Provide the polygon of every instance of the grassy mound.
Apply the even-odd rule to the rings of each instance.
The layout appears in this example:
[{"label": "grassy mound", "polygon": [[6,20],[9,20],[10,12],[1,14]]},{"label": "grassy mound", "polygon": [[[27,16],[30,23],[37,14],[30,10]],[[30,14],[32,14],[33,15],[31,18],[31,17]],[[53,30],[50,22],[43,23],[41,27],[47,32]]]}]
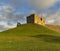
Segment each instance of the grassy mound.
[{"label": "grassy mound", "polygon": [[49,29],[59,32],[60,32],[60,26],[58,25],[46,25]]},{"label": "grassy mound", "polygon": [[32,35],[30,36],[35,35],[44,35],[42,34],[47,35],[56,35],[54,34],[58,35],[59,33],[51,30],[44,26],[39,25],[35,24],[24,24],[26,25],[22,25],[13,29],[2,32],[2,35],[11,35],[15,36],[13,35],[20,36],[25,36],[25,35],[27,36],[30,35],[28,36]]},{"label": "grassy mound", "polygon": [[22,25],[13,29],[8,30],[0,33],[0,51],[60,51],[60,33],[53,31],[49,29],[44,26],[33,24],[24,24],[26,25]]}]

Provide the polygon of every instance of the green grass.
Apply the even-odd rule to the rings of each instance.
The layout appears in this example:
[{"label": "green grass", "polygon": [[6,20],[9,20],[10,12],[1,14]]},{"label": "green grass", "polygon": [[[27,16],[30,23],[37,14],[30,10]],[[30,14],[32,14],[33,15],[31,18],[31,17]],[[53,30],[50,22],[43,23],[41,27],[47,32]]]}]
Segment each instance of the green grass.
[{"label": "green grass", "polygon": [[[54,34],[58,35],[59,36],[59,33],[51,30],[44,26],[33,24],[24,24],[26,25],[22,25],[13,29],[2,32],[2,35],[11,35],[15,36],[13,35],[20,36],[30,36],[34,35],[32,36],[37,35],[43,35],[41,34],[45,35],[43,34],[48,35],[56,35]],[[57,33],[58,33],[58,34],[57,34]]]},{"label": "green grass", "polygon": [[53,31],[49,29],[44,26],[33,24],[24,24],[26,25],[22,25],[13,29],[5,31],[0,33],[0,51],[60,51],[60,33]]},{"label": "green grass", "polygon": [[58,25],[50,25],[46,24],[46,28],[47,27],[50,29],[55,31],[60,32],[60,26]]}]

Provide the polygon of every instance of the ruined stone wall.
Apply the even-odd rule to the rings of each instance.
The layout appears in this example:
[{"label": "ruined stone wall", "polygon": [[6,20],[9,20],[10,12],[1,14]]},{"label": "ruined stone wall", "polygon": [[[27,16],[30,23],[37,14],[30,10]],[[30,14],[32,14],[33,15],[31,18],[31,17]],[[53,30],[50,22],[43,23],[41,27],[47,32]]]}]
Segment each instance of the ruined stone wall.
[{"label": "ruined stone wall", "polygon": [[44,18],[42,18],[41,25],[45,25],[45,21]]},{"label": "ruined stone wall", "polygon": [[45,25],[45,21],[44,18],[40,18],[38,15],[34,14],[33,14],[27,17],[27,23],[33,23],[43,25]]},{"label": "ruined stone wall", "polygon": [[41,24],[41,21],[39,16],[37,15],[35,15],[34,23],[39,24]]},{"label": "ruined stone wall", "polygon": [[31,15],[27,17],[27,23],[34,23],[34,15]]},{"label": "ruined stone wall", "polygon": [[35,14],[35,16],[34,23],[42,25],[46,25],[45,24],[44,18],[40,18],[39,16]]}]

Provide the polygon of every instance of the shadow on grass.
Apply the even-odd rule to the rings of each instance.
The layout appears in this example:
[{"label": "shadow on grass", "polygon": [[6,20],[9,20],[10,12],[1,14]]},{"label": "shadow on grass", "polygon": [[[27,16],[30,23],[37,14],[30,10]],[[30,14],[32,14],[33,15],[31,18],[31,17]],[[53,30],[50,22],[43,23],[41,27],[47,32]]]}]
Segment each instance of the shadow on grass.
[{"label": "shadow on grass", "polygon": [[48,42],[56,43],[60,43],[60,37],[58,36],[46,35],[35,35],[37,36],[33,36],[33,37],[42,39],[43,41]]}]

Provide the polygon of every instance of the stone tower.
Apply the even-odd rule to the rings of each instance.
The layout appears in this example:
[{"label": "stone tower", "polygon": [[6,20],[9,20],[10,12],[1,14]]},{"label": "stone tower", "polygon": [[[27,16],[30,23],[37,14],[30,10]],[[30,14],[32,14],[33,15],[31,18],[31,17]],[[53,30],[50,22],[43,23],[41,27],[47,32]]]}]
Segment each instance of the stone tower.
[{"label": "stone tower", "polygon": [[31,14],[31,15],[27,17],[27,23],[35,23],[36,24],[45,25],[45,21],[44,18],[41,17],[41,19],[38,15],[34,14]]}]

